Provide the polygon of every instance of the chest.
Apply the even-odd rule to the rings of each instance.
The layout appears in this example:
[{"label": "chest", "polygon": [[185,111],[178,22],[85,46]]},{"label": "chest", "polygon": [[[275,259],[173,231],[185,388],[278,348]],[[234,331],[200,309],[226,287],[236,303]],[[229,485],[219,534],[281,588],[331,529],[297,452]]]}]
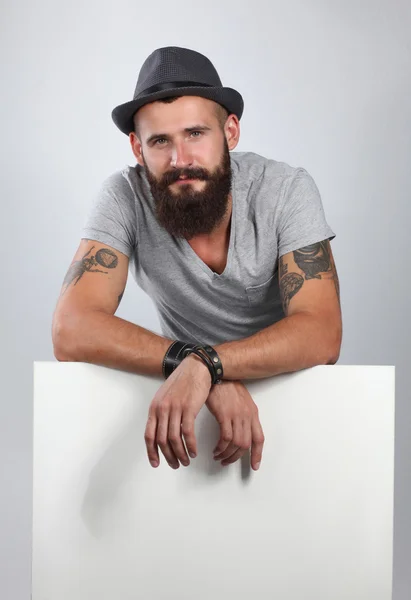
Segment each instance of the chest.
[{"label": "chest", "polygon": [[196,244],[192,242],[189,242],[190,246],[199,258],[215,273],[220,274],[224,271],[227,263],[228,249],[226,246],[222,247],[218,247],[217,245],[209,246],[207,247]]}]

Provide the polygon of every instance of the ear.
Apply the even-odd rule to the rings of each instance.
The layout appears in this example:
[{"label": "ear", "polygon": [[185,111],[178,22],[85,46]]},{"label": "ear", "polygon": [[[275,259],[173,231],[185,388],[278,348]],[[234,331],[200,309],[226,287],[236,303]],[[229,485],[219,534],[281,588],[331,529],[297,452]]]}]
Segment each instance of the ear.
[{"label": "ear", "polygon": [[142,152],[142,146],[140,141],[135,132],[131,132],[129,135],[130,142],[133,153],[137,161],[140,166],[144,166],[144,160]]},{"label": "ear", "polygon": [[231,114],[227,119],[224,128],[224,133],[227,141],[228,147],[230,151],[234,149],[237,145],[239,141],[240,133],[240,124],[238,118],[235,114]]}]

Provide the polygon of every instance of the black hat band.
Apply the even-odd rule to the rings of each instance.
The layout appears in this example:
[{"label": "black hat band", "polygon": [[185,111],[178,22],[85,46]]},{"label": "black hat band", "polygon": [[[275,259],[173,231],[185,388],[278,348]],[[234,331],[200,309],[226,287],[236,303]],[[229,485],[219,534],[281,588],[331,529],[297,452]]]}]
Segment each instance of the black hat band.
[{"label": "black hat band", "polygon": [[150,94],[169,89],[189,87],[216,87],[212,85],[204,83],[188,81],[178,81],[176,82],[168,82],[160,84],[157,84],[146,89],[139,93],[137,97]]}]

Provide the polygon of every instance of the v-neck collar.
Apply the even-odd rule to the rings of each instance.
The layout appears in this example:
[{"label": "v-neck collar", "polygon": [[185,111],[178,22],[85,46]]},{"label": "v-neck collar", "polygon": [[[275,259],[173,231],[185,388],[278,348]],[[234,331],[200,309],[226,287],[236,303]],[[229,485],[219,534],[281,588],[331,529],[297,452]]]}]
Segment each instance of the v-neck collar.
[{"label": "v-neck collar", "polygon": [[226,264],[223,272],[219,274],[212,270],[197,254],[185,238],[179,238],[179,241],[186,255],[212,279],[216,280],[223,279],[229,275],[232,265],[232,257],[234,246],[236,226],[235,226],[237,198],[236,187],[235,166],[231,159],[232,176],[231,189],[232,203],[232,207],[230,227],[230,237]]}]

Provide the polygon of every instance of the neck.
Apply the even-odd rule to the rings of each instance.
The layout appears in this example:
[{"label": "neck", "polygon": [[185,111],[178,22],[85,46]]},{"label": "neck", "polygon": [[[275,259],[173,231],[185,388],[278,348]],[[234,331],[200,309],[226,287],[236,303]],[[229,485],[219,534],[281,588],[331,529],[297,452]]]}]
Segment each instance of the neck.
[{"label": "neck", "polygon": [[226,212],[221,222],[214,228],[212,232],[205,234],[200,234],[195,236],[189,240],[190,244],[194,244],[206,246],[211,245],[224,245],[230,236],[230,227],[232,211],[232,196],[230,192],[228,197],[227,208]]}]

